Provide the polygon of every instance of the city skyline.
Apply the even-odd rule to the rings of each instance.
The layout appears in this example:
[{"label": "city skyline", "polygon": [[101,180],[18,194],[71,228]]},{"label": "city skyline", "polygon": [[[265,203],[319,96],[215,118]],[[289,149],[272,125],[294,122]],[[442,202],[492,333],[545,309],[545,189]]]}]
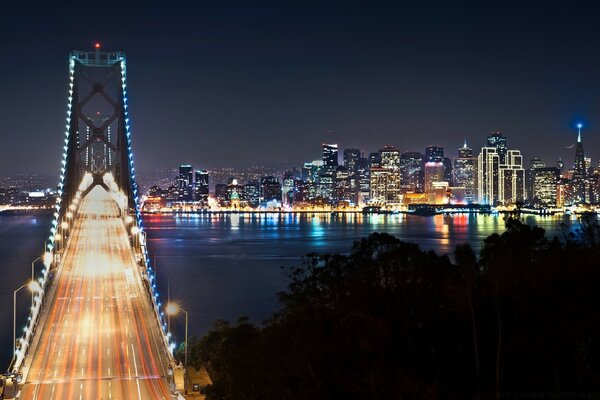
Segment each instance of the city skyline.
[{"label": "city skyline", "polygon": [[[381,4],[369,7],[356,3],[288,5],[277,4],[171,5],[156,1],[143,10],[119,3],[120,14],[113,25],[86,27],[84,15],[94,11],[94,5],[75,10],[65,5],[32,7],[10,4],[2,16],[1,32],[4,47],[11,56],[0,68],[3,76],[8,76],[0,109],[3,113],[0,171],[7,173],[46,171],[58,174],[57,141],[61,134],[66,102],[63,55],[73,48],[90,49],[97,40],[105,50],[124,49],[134,61],[129,67],[136,73],[130,84],[136,96],[132,109],[137,162],[140,171],[177,165],[183,160],[209,167],[256,165],[256,160],[273,165],[296,164],[317,153],[313,143],[332,142],[370,152],[384,145],[393,145],[401,151],[417,151],[431,144],[456,149],[465,139],[476,148],[492,130],[503,132],[526,157],[558,158],[576,140],[573,130],[578,122],[585,123],[584,140],[593,159],[600,157],[592,150],[600,146],[600,135],[595,135],[600,117],[600,80],[595,76],[599,63],[596,19],[600,6],[591,2],[579,4],[534,2],[486,5],[473,2],[457,4]],[[81,33],[73,40],[69,23]],[[563,160],[570,166],[573,157],[567,153]],[[222,138],[228,138],[228,148],[220,146]],[[134,26],[136,35],[126,34]]]}]

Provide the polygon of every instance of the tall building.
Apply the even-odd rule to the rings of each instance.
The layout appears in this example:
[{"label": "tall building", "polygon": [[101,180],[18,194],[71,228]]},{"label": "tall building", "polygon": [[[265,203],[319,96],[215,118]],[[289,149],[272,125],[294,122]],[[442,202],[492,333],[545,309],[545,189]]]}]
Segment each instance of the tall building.
[{"label": "tall building", "polygon": [[400,152],[392,146],[385,146],[384,149],[380,150],[380,156],[381,158],[380,167],[388,171],[389,171],[386,194],[386,203],[391,204],[399,204],[401,201],[400,178]]},{"label": "tall building", "polygon": [[202,202],[208,202],[209,192],[209,176],[208,171],[204,170],[195,170],[195,200]]},{"label": "tall building", "polygon": [[333,197],[336,202],[345,202],[349,203],[353,205],[357,203],[357,193],[354,176],[350,172],[347,168],[343,166],[339,166],[336,171],[334,177],[334,190]]},{"label": "tall building", "polygon": [[358,149],[354,149],[345,149],[343,154],[344,160],[344,165],[345,167],[351,175],[355,175],[357,172],[357,163],[361,156],[361,151]]},{"label": "tall building", "polygon": [[558,188],[560,177],[560,170],[556,167],[551,167],[540,166],[532,168],[533,178],[533,189],[532,202],[536,205],[547,207],[556,207],[558,198]]},{"label": "tall building", "polygon": [[483,147],[478,157],[478,164],[477,171],[478,177],[477,181],[478,185],[478,200],[480,204],[496,205],[498,201],[499,166],[500,165],[499,158],[496,147]]},{"label": "tall building", "polygon": [[506,163],[500,165],[499,170],[498,193],[498,202],[505,205],[513,205],[524,200],[525,194],[525,171],[523,167],[523,161],[522,156],[519,150],[507,150],[505,159]]},{"label": "tall building", "polygon": [[363,157],[358,159],[356,165],[356,174],[358,189],[357,200],[357,204],[363,205],[368,203],[369,199],[370,191],[370,177],[369,164],[368,159]]},{"label": "tall building", "polygon": [[443,162],[435,162],[429,161],[424,164],[424,176],[425,192],[427,195],[427,203],[432,204],[437,203],[441,203],[440,197],[443,197],[445,190],[448,186],[448,182],[444,181],[444,166]]},{"label": "tall building", "polygon": [[181,165],[179,168],[179,174],[176,180],[176,184],[179,194],[179,201],[193,201],[193,167],[190,165]]},{"label": "tall building", "polygon": [[454,159],[453,178],[453,186],[461,188],[464,188],[464,201],[468,203],[472,203],[477,201],[477,158],[473,157],[473,152],[471,148],[467,146],[466,140],[464,144],[458,151],[458,158]]},{"label": "tall building", "polygon": [[578,132],[575,155],[575,161],[573,169],[573,174],[571,179],[573,190],[571,204],[580,204],[589,202],[589,185],[587,181],[587,172],[581,135],[582,124],[577,124]]},{"label": "tall building", "polygon": [[425,162],[443,162],[444,158],[444,148],[439,146],[428,146],[425,150]]},{"label": "tall building", "polygon": [[368,158],[370,166],[371,167],[380,167],[381,161],[381,154],[378,152],[373,152],[369,154],[369,158]]},{"label": "tall building", "polygon": [[338,144],[322,144],[322,153],[323,167],[332,171],[338,166]]},{"label": "tall building", "polygon": [[369,199],[370,203],[381,205],[385,205],[387,203],[388,195],[387,191],[389,186],[390,174],[390,170],[377,166],[372,167],[370,169],[370,186],[369,184],[370,190]]},{"label": "tall building", "polygon": [[495,148],[500,160],[500,164],[506,164],[507,144],[507,139],[499,132],[493,132],[487,139],[487,147],[491,147]]},{"label": "tall building", "polygon": [[404,193],[424,193],[424,175],[423,173],[424,157],[423,153],[413,152],[406,152],[401,154],[400,159],[400,175],[401,191]]},{"label": "tall building", "polygon": [[260,203],[264,205],[270,202],[277,202],[281,205],[282,197],[282,186],[278,179],[273,176],[268,176],[260,178]]}]

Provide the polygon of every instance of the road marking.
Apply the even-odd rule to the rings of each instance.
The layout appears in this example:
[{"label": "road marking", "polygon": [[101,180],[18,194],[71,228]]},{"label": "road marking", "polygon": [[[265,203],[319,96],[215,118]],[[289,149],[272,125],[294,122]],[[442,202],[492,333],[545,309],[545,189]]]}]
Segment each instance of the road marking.
[{"label": "road marking", "polygon": [[133,354],[134,365],[136,377],[136,383],[137,387],[138,395],[139,400],[142,400],[141,395],[140,387],[139,383],[139,379],[137,377],[139,376],[137,367],[137,363],[135,355],[135,350],[133,346],[133,344],[131,344],[131,346]]}]

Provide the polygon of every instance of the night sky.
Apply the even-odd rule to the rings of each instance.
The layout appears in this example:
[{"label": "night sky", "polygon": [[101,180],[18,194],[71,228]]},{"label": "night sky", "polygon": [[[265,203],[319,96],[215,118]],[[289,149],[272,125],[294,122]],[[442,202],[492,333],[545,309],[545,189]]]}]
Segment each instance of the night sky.
[{"label": "night sky", "polygon": [[427,144],[444,145],[447,155],[454,156],[465,137],[474,148],[482,147],[489,132],[499,130],[508,137],[509,147],[522,149],[527,160],[538,155],[553,163],[560,155],[570,164],[575,150],[564,148],[575,142],[577,121],[585,123],[584,148],[597,165],[600,150],[600,1],[406,2],[308,2],[146,1],[143,7],[108,1],[50,2],[11,2],[0,10],[0,38],[2,52],[0,106],[0,173],[37,172],[58,175],[67,105],[68,54],[71,49],[90,50],[96,40],[107,50],[122,50],[127,53],[130,109],[137,169],[144,171],[190,162],[199,168],[230,166],[297,164],[319,158],[321,142],[338,142],[341,148],[358,147],[370,153],[390,143],[403,151],[422,151]]}]

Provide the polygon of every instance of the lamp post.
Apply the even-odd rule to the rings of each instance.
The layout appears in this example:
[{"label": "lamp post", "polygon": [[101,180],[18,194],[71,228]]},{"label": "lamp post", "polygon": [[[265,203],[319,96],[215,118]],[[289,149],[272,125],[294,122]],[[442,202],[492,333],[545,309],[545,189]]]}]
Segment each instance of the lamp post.
[{"label": "lamp post", "polygon": [[188,312],[180,307],[180,306],[174,303],[169,303],[166,308],[167,314],[176,315],[181,310],[185,315],[185,342],[184,363],[184,389],[188,388],[187,387],[187,368],[188,346]]},{"label": "lamp post", "polygon": [[16,296],[19,291],[26,287],[27,287],[34,293],[39,292],[42,290],[39,284],[34,281],[32,281],[27,284],[21,286],[13,292],[13,359],[17,358],[16,357]]}]

